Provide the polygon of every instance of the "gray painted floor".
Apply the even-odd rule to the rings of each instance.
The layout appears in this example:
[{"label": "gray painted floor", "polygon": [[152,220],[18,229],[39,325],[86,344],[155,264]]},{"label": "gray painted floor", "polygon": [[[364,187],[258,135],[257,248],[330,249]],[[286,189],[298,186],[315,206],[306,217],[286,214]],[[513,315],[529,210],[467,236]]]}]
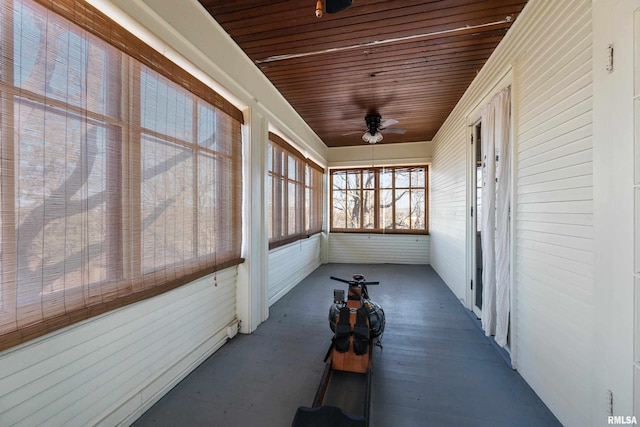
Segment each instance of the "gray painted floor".
[{"label": "gray painted floor", "polygon": [[349,279],[353,273],[362,273],[369,281],[381,281],[381,286],[369,286],[370,297],[382,306],[386,315],[386,328],[382,341],[384,349],[375,348],[370,423],[371,427],[456,426],[560,426],[559,422],[518,374],[508,366],[474,321],[430,266],[330,264],[321,266],[270,309],[270,318],[251,335],[239,335],[221,348],[136,421],[134,427],[162,426],[289,427],[298,406],[311,406],[324,366],[323,359],[329,347],[332,335],[327,318],[335,287],[346,289],[346,285],[329,279],[331,275]]}]

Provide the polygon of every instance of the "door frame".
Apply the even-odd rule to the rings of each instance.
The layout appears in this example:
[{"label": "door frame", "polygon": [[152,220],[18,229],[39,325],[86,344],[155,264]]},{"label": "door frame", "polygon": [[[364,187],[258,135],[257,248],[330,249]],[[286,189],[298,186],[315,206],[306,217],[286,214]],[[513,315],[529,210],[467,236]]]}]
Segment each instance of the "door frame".
[{"label": "door frame", "polygon": [[478,266],[477,263],[477,240],[476,236],[477,228],[477,173],[476,169],[477,163],[477,134],[476,129],[481,123],[481,118],[478,111],[478,116],[474,118],[468,126],[468,139],[470,142],[467,149],[467,171],[468,177],[467,181],[468,193],[467,226],[467,245],[468,249],[467,264],[467,293],[467,308],[475,314],[478,319],[481,319],[481,309],[475,305],[476,298],[476,294],[478,290],[476,274]]}]

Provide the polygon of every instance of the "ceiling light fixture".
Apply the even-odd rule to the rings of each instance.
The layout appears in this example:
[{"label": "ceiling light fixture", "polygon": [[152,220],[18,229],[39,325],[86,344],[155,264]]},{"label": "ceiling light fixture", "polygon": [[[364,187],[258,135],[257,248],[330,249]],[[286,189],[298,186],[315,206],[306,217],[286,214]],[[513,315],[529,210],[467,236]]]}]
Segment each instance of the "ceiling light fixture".
[{"label": "ceiling light fixture", "polygon": [[370,144],[374,144],[381,141],[383,139],[383,135],[379,132],[377,131],[373,134],[372,134],[368,131],[364,133],[362,137],[363,141],[370,143]]},{"label": "ceiling light fixture", "polygon": [[[348,8],[352,5],[352,0],[325,0],[326,5],[325,6],[326,12],[330,14],[336,13],[344,10]],[[317,18],[321,18],[323,14],[323,0],[318,0],[316,3],[316,8],[315,13]]]},{"label": "ceiling light fixture", "polygon": [[340,12],[348,8],[352,5],[352,0],[325,0],[325,8],[327,13],[331,14]]},{"label": "ceiling light fixture", "polygon": [[373,144],[379,142],[383,139],[383,135],[379,131],[381,124],[381,116],[377,114],[370,114],[365,117],[365,121],[367,126],[367,131],[363,134],[362,139],[366,142]]}]

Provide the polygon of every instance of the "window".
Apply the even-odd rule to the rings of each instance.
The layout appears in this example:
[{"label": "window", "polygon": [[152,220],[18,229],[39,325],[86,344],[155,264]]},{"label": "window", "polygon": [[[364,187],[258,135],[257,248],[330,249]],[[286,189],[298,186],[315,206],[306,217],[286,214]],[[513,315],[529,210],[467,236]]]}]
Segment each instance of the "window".
[{"label": "window", "polygon": [[324,170],[313,162],[309,161],[306,165],[305,180],[305,227],[308,235],[312,235],[322,231],[323,207],[323,190]]},{"label": "window", "polygon": [[[164,292],[217,270],[241,262],[241,112],[212,91],[82,1],[56,0],[55,13],[31,0],[13,0],[0,10],[0,42],[3,54],[0,60],[1,173],[0,194],[0,350],[97,314]],[[127,39],[127,45],[118,46],[133,56],[114,46]],[[58,14],[77,20],[78,26]]]},{"label": "window", "polygon": [[234,126],[229,117],[218,113],[215,108],[163,77],[145,67],[140,68],[140,136],[141,158],[140,201],[142,225],[141,230],[141,265],[143,274],[173,267],[184,268],[193,260],[214,255],[222,259],[231,255],[222,243],[232,240],[231,231],[239,226],[239,221],[232,227],[234,219],[238,220],[240,208],[236,206],[229,218],[225,218],[224,209],[216,214],[216,207],[220,204],[224,207],[228,195],[238,194],[240,190],[239,169],[234,176],[234,158],[239,159],[239,141],[220,137]]},{"label": "window", "polygon": [[428,200],[428,170],[426,166],[400,167],[331,170],[331,231],[350,232],[418,233],[423,234],[428,232],[427,222]]},{"label": "window", "polygon": [[308,159],[275,134],[269,133],[269,139],[267,160],[268,180],[268,232],[270,248],[280,246],[304,238],[321,231],[322,227],[322,211],[323,169]]}]

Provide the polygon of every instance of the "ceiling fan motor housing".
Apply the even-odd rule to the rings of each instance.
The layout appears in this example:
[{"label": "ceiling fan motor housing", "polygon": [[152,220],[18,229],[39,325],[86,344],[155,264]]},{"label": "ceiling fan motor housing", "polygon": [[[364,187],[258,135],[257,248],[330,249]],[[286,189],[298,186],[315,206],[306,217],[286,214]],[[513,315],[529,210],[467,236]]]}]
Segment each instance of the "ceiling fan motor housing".
[{"label": "ceiling fan motor housing", "polygon": [[365,121],[367,126],[368,131],[371,135],[375,135],[375,134],[378,130],[380,128],[381,120],[381,116],[379,115],[369,115],[365,117]]}]

